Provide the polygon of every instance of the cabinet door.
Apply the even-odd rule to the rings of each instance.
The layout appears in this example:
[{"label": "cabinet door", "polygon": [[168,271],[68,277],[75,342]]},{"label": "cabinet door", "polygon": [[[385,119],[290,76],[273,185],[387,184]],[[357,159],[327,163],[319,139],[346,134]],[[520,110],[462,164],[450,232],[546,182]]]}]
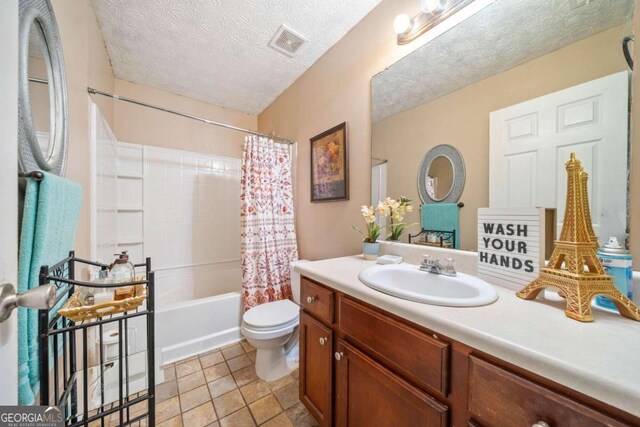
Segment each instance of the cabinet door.
[{"label": "cabinet door", "polygon": [[332,426],[332,359],[333,335],[331,330],[302,310],[300,320],[300,399],[321,426]]},{"label": "cabinet door", "polygon": [[410,426],[414,427],[424,426],[433,427],[446,425],[448,408],[430,396],[391,372],[351,346],[340,340],[337,345],[335,354],[336,392],[335,400],[336,410],[336,425],[341,426],[368,426],[385,427]]}]

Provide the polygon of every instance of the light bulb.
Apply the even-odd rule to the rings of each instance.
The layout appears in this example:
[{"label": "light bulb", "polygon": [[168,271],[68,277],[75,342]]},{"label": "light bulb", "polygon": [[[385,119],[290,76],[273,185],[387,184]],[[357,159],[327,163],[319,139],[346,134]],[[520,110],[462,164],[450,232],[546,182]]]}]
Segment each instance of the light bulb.
[{"label": "light bulb", "polygon": [[443,8],[443,4],[442,0],[422,0],[422,11],[430,14],[438,11],[442,9]]},{"label": "light bulb", "polygon": [[412,25],[410,17],[406,14],[399,14],[395,19],[393,24],[394,30],[397,34],[402,34],[406,33],[411,29]]}]

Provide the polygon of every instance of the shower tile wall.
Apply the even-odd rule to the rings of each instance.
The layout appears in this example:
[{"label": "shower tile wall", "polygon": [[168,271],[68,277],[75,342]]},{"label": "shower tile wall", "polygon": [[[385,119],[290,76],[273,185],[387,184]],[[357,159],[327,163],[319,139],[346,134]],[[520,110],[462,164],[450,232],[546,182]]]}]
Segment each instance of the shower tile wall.
[{"label": "shower tile wall", "polygon": [[240,160],[144,146],[144,240],[145,256],[151,256],[157,274],[159,306],[171,303],[221,294],[227,292],[240,290]]},{"label": "shower tile wall", "polygon": [[140,263],[144,261],[144,248],[143,223],[144,219],[143,200],[143,147],[138,145],[118,142],[118,177],[117,182],[118,212],[117,229],[118,251],[127,250],[133,263]]}]

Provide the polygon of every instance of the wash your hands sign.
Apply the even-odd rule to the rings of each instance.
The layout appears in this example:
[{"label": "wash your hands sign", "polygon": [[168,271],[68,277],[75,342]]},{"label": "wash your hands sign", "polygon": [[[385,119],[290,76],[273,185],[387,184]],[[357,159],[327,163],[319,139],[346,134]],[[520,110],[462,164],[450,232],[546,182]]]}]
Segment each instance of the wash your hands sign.
[{"label": "wash your hands sign", "polygon": [[538,277],[540,268],[544,261],[544,218],[544,208],[479,208],[478,213],[478,275],[488,282],[518,290],[525,286]]}]

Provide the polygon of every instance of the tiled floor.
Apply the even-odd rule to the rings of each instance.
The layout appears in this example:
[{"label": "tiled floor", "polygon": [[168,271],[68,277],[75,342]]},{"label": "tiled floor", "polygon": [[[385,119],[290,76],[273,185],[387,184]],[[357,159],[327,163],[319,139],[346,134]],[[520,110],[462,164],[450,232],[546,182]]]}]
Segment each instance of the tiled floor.
[{"label": "tiled floor", "polygon": [[260,425],[269,427],[292,426],[300,427],[317,425],[298,398],[298,371],[272,383],[258,379],[254,369],[255,349],[245,341],[238,344],[201,354],[164,367],[165,382],[156,387],[156,423],[158,427],[174,426],[195,427],[239,427]]}]

